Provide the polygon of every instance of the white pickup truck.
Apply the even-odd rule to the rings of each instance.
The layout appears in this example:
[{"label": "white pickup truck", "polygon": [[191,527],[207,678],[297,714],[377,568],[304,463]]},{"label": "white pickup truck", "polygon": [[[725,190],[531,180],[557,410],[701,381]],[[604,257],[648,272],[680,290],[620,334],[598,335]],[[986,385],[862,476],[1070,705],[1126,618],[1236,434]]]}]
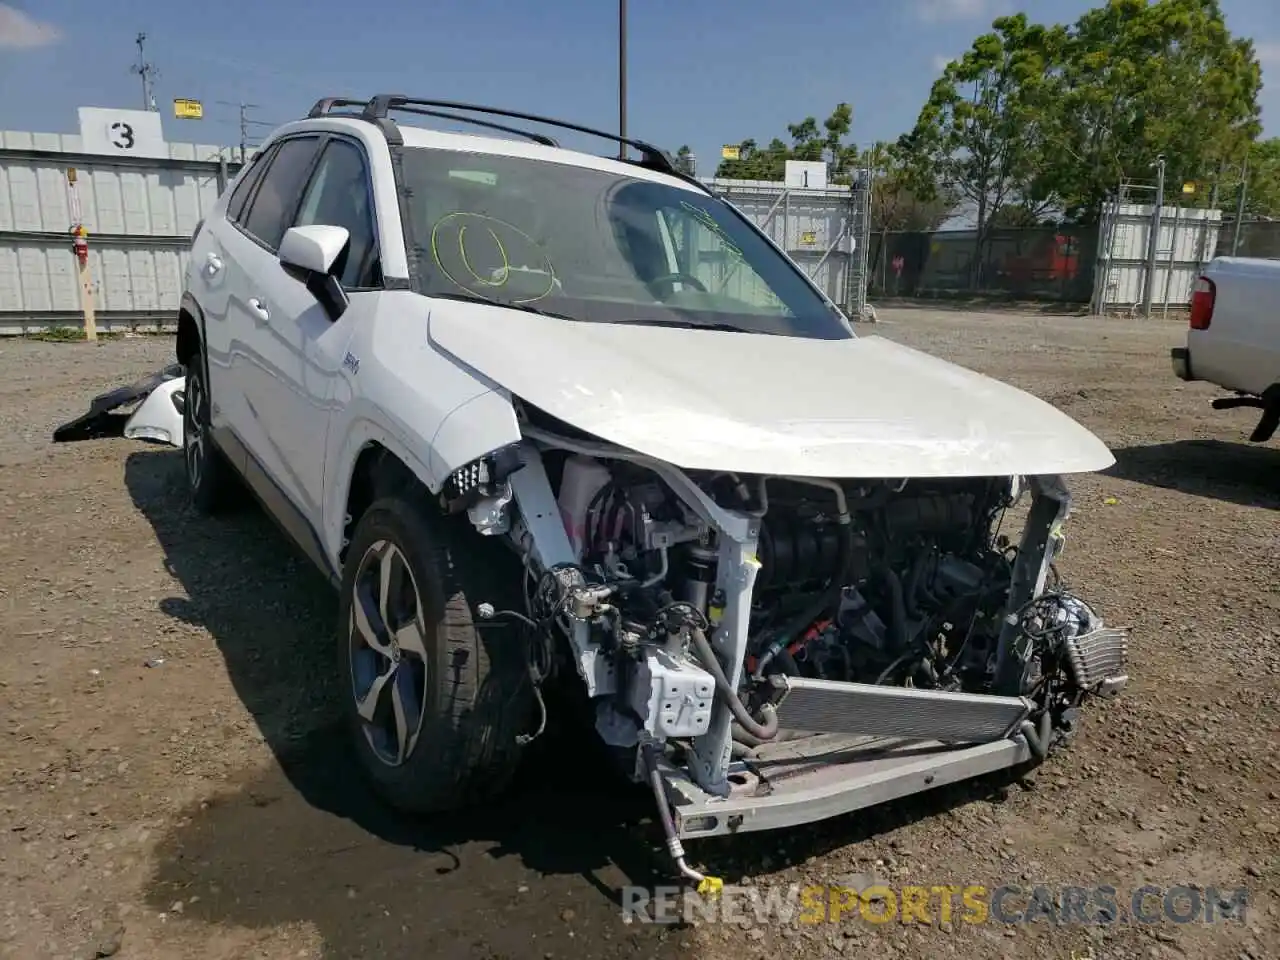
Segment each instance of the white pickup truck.
[{"label": "white pickup truck", "polygon": [[1207,265],[1194,286],[1186,346],[1171,349],[1174,374],[1184,381],[1207,381],[1235,394],[1212,401],[1215,409],[1255,407],[1263,413],[1249,440],[1262,443],[1272,438],[1280,424],[1280,259],[1217,257]]}]

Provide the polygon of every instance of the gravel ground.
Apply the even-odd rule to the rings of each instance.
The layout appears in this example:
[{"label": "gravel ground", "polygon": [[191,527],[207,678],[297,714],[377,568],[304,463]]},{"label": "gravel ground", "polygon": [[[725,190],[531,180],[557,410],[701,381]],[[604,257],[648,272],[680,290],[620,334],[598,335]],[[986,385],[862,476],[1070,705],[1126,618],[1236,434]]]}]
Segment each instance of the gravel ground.
[{"label": "gravel ground", "polygon": [[1212,388],[1175,382],[1166,357],[1182,331],[1175,323],[887,309],[873,331],[1000,377],[1050,400],[1100,434],[1119,461],[1107,474],[1080,478],[1062,574],[1113,621],[1133,626],[1133,683],[1122,700],[1093,707],[1075,747],[1023,778],[1000,777],[791,832],[698,843],[691,854],[730,882],[766,888],[849,883],[851,875],[901,885],[1116,886],[1121,907],[1142,884],[1250,889],[1243,920],[1101,926],[944,922],[935,907],[931,924],[702,922],[678,929],[620,922],[619,888],[664,882],[644,796],[589,781],[563,748],[540,756],[502,807],[426,824],[392,816],[367,796],[334,743],[334,694],[329,672],[334,596],[257,511],[205,522],[183,506],[180,455],[115,438],[52,446],[48,435],[102,390],[152,371],[170,359],[168,338],[69,344],[0,341],[0,863],[0,956],[17,958],[468,957],[817,957],[1272,958],[1280,952],[1280,445],[1249,446],[1250,411],[1212,412]]}]

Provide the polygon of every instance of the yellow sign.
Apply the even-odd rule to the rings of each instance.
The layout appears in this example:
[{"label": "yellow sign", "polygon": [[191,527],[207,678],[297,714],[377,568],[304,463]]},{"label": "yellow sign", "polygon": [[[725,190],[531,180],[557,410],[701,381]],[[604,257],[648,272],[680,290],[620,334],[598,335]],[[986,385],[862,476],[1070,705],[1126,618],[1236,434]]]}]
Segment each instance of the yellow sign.
[{"label": "yellow sign", "polygon": [[808,246],[816,245],[817,241],[816,231],[804,231],[800,237],[800,244]]},{"label": "yellow sign", "polygon": [[722,159],[729,160],[739,160],[741,152],[739,145],[726,145],[722,147]]},{"label": "yellow sign", "polygon": [[1193,194],[1196,192],[1197,186],[1195,182],[1183,182],[1181,189],[1183,194]]},{"label": "yellow sign", "polygon": [[201,101],[189,99],[174,99],[173,103],[174,109],[174,117],[180,119],[202,119],[203,115],[203,107]]}]

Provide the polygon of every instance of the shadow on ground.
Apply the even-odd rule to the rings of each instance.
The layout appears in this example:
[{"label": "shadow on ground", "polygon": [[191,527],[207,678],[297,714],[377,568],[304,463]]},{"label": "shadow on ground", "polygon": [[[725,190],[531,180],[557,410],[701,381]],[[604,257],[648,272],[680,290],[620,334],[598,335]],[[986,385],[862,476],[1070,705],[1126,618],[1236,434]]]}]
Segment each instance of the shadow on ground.
[{"label": "shadow on ground", "polygon": [[[228,676],[278,762],[185,813],[157,849],[160,866],[147,893],[149,904],[162,911],[181,899],[185,916],[252,929],[304,922],[318,929],[329,957],[559,957],[676,956],[689,949],[690,932],[621,922],[622,887],[672,883],[651,819],[651,799],[642,791],[606,777],[589,735],[562,730],[530,754],[509,799],[497,805],[429,821],[391,812],[366,790],[338,731],[332,648],[336,598],[327,584],[254,507],[211,521],[186,509],[181,456],[176,452],[131,454],[124,477],[134,503],[153,526],[171,572],[191,599],[162,599],[166,614],[208,628],[225,660]],[[696,844],[690,852],[732,881],[777,869],[1002,789],[1008,778],[928,793],[915,801],[790,831]]]},{"label": "shadow on ground", "polygon": [[1125,447],[1113,450],[1117,463],[1106,471],[1108,475],[1149,485],[1241,504],[1280,509],[1280,448],[1275,444],[1235,443],[1212,439],[1182,440],[1159,444]]}]

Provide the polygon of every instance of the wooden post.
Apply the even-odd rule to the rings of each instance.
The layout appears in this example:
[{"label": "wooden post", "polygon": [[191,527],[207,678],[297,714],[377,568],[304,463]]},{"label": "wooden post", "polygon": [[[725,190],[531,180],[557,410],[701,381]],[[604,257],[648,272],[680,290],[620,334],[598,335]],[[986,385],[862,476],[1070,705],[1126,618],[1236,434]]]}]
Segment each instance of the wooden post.
[{"label": "wooden post", "polygon": [[[93,281],[87,255],[82,262],[77,258],[81,295],[81,302],[85,334],[87,341],[97,341],[97,336]],[[83,226],[78,226],[78,231],[81,238],[85,238],[85,232]]]},{"label": "wooden post", "polygon": [[97,336],[92,277],[87,256],[87,232],[83,225],[77,185],[77,170],[73,167],[69,167],[66,172],[68,199],[72,222],[71,232],[73,239],[73,250],[76,257],[81,295],[81,303],[85,335],[87,340],[96,342]]}]

